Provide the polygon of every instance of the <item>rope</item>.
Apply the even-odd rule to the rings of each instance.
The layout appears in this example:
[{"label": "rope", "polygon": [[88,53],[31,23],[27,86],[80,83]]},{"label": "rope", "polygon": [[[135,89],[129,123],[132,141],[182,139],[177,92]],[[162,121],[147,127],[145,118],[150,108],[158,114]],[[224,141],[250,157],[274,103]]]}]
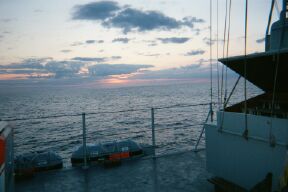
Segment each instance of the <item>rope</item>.
[{"label": "rope", "polygon": [[271,23],[272,16],[273,12],[273,8],[275,5],[275,0],[272,0],[271,5],[270,11],[269,15],[268,22],[266,30],[266,39],[268,37],[269,33],[269,31]]},{"label": "rope", "polygon": [[[221,118],[221,123],[218,131],[221,132],[223,128],[224,119],[225,113],[225,109],[227,101],[226,102],[227,98],[227,69],[229,68],[225,67],[225,91],[224,95],[223,110],[223,116]],[[229,49],[230,36],[231,20],[231,12],[232,0],[230,0],[229,3],[229,10],[228,19],[229,17],[228,24],[228,31],[227,40],[226,55],[226,59],[228,63]],[[223,57],[224,59],[225,51],[225,45],[224,43],[223,52]],[[222,82],[223,80],[224,66],[223,64],[222,73]],[[228,11],[227,10],[228,5],[227,4],[228,1],[226,1],[226,15]],[[226,23],[227,18],[225,18],[225,34],[226,32]],[[226,38],[226,33],[225,36]]]},{"label": "rope", "polygon": [[236,82],[233,87],[232,90],[229,95],[225,103],[224,104],[224,109],[225,109],[230,99],[236,88],[236,87],[238,84],[241,78],[241,75],[239,75]]},{"label": "rope", "polygon": [[[230,0],[229,3],[229,14],[228,19],[229,17],[228,28],[228,34],[227,41],[226,56],[227,62],[228,60],[229,54],[229,50],[230,36],[231,20],[231,10],[232,0]],[[225,70],[225,87],[224,102],[225,104],[227,97],[227,71],[228,67],[226,65]],[[224,109],[225,111],[225,108]]]},{"label": "rope", "polygon": [[275,138],[272,133],[272,123],[275,107],[276,90],[277,84],[278,71],[280,59],[280,55],[281,47],[282,47],[285,35],[285,25],[287,8],[286,3],[288,1],[285,1],[285,5],[283,5],[283,9],[285,6],[285,10],[281,10],[284,11],[285,11],[285,18],[280,18],[283,20],[282,25],[283,25],[282,28],[280,40],[280,44],[279,45],[276,60],[277,58],[276,62],[274,78],[273,87],[272,99],[271,114],[271,120],[269,132],[270,144],[273,148],[274,147],[276,142],[275,143]]},{"label": "rope", "polygon": [[276,0],[275,3],[275,7],[278,14],[279,19],[280,17],[280,12],[279,7],[278,0]]},{"label": "rope", "polygon": [[243,134],[244,138],[247,139],[248,139],[248,130],[247,113],[247,41],[248,23],[248,0],[246,0],[245,13],[245,42],[244,53],[245,57],[244,64],[244,96],[245,100],[244,104],[245,116],[245,130]]},{"label": "rope", "polygon": [[[225,16],[224,32],[224,36],[223,49],[223,53],[222,55],[224,55],[221,57],[225,58],[225,52],[226,36],[226,32],[227,20],[228,4],[228,0],[226,0]],[[222,65],[221,81],[221,105],[222,107],[223,97],[223,89],[224,73],[224,65]]]},{"label": "rope", "polygon": [[219,75],[219,60],[218,62],[219,58],[219,0],[217,0],[217,31],[216,35],[217,45],[217,55],[216,53],[217,57],[217,93],[218,107],[218,111],[220,108],[220,84],[219,80],[220,82]]},{"label": "rope", "polygon": [[212,80],[213,82],[212,72],[213,68],[212,67],[212,0],[210,0],[210,99],[211,99],[210,101],[211,121],[213,121],[213,113],[212,109],[213,97],[213,85]]}]

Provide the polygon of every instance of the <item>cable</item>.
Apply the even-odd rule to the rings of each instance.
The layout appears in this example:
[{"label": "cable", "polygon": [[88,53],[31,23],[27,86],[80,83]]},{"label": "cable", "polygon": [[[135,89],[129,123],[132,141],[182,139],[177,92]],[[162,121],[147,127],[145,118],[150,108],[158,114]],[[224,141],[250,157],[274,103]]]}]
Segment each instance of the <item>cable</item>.
[{"label": "cable", "polygon": [[[213,79],[212,72],[213,69],[212,64],[212,0],[210,0],[210,99],[211,103],[210,101],[211,105],[213,101],[213,85],[212,80],[213,82],[212,77]],[[211,118],[212,120],[212,117]]]},{"label": "cable", "polygon": [[225,109],[230,99],[236,88],[236,87],[238,84],[241,78],[241,75],[239,75],[236,81],[236,82],[233,87],[232,90],[229,95],[225,103],[224,102],[224,107]]},{"label": "cable", "polygon": [[280,12],[279,7],[278,0],[276,0],[275,3],[275,7],[278,14],[279,19],[280,17]]},{"label": "cable", "polygon": [[272,133],[272,122],[274,113],[275,105],[276,92],[277,84],[278,71],[279,67],[280,59],[280,52],[284,41],[285,33],[286,16],[287,10],[287,6],[286,2],[288,1],[285,1],[285,5],[283,5],[283,10],[284,8],[286,9],[281,11],[285,11],[285,18],[281,18],[282,20],[282,29],[280,39],[280,41],[277,54],[276,61],[275,71],[274,78],[273,87],[271,112],[271,119],[269,132],[270,136],[270,144],[273,148],[274,147],[276,143],[275,142],[275,138]]},{"label": "cable", "polygon": [[248,130],[247,113],[247,41],[248,23],[248,0],[246,0],[245,13],[245,40],[244,53],[245,57],[244,64],[244,94],[245,100],[244,104],[245,116],[245,130],[243,134],[244,137],[247,141],[248,137]]},{"label": "cable", "polygon": [[219,60],[218,62],[219,58],[219,0],[217,0],[217,31],[216,35],[217,45],[217,55],[216,53],[217,59],[217,93],[218,107],[218,111],[220,108],[220,86],[219,71]]},{"label": "cable", "polygon": [[[198,104],[181,104],[170,106],[156,107],[153,108],[158,110],[162,109],[175,108],[179,108],[190,107],[197,106],[210,105],[210,103],[202,103]],[[217,103],[213,103],[211,104],[215,104]]]},{"label": "cable", "polygon": [[[56,118],[69,117],[73,117],[82,116],[82,113],[76,113],[74,114],[63,114],[59,115],[43,116],[36,117],[18,118],[14,118],[2,119],[2,121],[25,121],[30,120],[49,119]],[[147,111],[150,109],[148,108],[144,109],[144,108],[142,109],[132,109],[128,110],[110,111],[95,112],[91,112],[85,113],[86,116],[90,115],[107,114],[111,114],[129,112],[134,112]],[[197,104],[180,104],[168,106],[158,107],[153,108],[159,110],[163,109],[174,108],[179,108],[190,107],[199,106],[210,105],[210,103],[201,103]],[[211,103],[214,105],[217,103]]]},{"label": "cable", "polygon": [[[229,14],[228,19],[229,17],[228,28],[228,34],[227,41],[226,56],[227,61],[228,63],[229,51],[230,36],[231,20],[231,10],[232,0],[230,0],[229,3]],[[228,68],[226,65],[225,70],[225,88],[224,99],[224,103],[226,103],[227,95],[227,72]],[[225,111],[225,106],[224,109]]]},{"label": "cable", "polygon": [[[228,4],[228,0],[226,0],[225,16],[224,34],[223,47],[222,57],[225,58],[225,52],[226,36],[227,20]],[[222,101],[224,104],[223,99],[223,90],[224,74],[224,65],[222,65],[221,81],[221,107],[222,105]]]},{"label": "cable", "polygon": [[[195,124],[191,125],[181,126],[181,129],[190,127],[194,127],[206,124],[204,123],[198,123],[200,124]],[[155,125],[155,129],[156,133],[158,131],[164,130],[168,130],[175,129],[175,127],[165,128],[159,128],[157,129]]]}]

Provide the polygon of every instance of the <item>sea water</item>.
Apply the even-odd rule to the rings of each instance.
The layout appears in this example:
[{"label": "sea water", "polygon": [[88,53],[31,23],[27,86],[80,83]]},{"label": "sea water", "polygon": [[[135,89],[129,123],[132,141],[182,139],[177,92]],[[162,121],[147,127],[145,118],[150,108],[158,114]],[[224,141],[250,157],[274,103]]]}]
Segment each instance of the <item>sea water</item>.
[{"label": "sea water", "polygon": [[[86,113],[87,143],[95,143],[126,139],[131,139],[139,143],[146,144],[152,144],[151,120],[151,107],[162,109],[155,109],[155,127],[156,143],[157,147],[156,152],[160,154],[192,149],[195,144],[203,126],[201,125],[205,120],[209,111],[209,105],[189,106],[184,105],[210,103],[209,82],[190,82],[190,83],[163,85],[136,86],[132,87],[100,88],[89,86],[84,87],[78,86],[41,86],[13,85],[0,84],[0,119],[27,119],[10,122],[14,125],[14,143],[16,155],[33,151],[46,151],[51,150],[61,155],[65,162],[65,166],[69,166],[69,159],[73,151],[78,146],[82,144],[82,118],[81,113]],[[243,100],[243,85],[240,84],[231,98],[231,103],[235,103]],[[262,92],[253,86],[249,85],[248,90],[249,98]],[[217,103],[218,93],[217,86],[213,86],[213,101]],[[228,93],[233,88],[234,79],[228,86]],[[200,147],[204,147],[204,138],[200,143]],[[214,111],[216,111],[218,106],[213,104]],[[49,116],[59,116],[61,117],[41,118]],[[68,116],[78,114],[78,116]]]}]

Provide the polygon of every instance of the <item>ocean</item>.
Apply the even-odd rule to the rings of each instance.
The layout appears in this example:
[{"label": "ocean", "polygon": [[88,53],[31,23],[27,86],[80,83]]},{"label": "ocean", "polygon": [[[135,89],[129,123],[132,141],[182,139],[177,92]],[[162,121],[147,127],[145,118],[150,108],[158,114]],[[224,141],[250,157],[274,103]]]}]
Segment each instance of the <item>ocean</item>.
[{"label": "ocean", "polygon": [[[209,87],[209,82],[188,82],[181,84],[159,85],[127,87],[105,88],[98,88],[91,86],[82,87],[76,86],[3,86],[0,90],[0,119],[24,119],[10,122],[14,125],[14,139],[15,155],[21,154],[34,151],[46,151],[50,150],[59,154],[64,160],[66,166],[70,166],[70,158],[72,153],[82,142],[82,118],[81,113],[86,112],[87,143],[95,143],[126,139],[131,139],[139,143],[146,144],[152,144],[151,123],[151,107],[155,108],[155,117],[156,153],[159,154],[171,153],[184,150],[188,150],[193,148],[198,138],[209,110],[209,105],[196,105],[210,102]],[[243,81],[242,83],[231,98],[231,103],[235,103],[243,100]],[[248,89],[248,93],[249,97],[259,94],[260,90],[249,84]],[[217,102],[217,88],[213,87],[213,101]],[[231,80],[228,84],[228,94],[231,89],[235,80]],[[204,147],[205,142],[203,138],[200,143],[200,147]],[[214,112],[217,110],[217,105],[213,105]]]}]

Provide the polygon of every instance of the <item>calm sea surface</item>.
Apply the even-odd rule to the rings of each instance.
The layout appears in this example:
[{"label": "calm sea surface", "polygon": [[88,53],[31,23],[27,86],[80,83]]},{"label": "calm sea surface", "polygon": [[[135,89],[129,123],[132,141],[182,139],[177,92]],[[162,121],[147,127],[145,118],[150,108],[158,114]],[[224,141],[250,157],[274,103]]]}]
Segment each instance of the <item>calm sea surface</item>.
[{"label": "calm sea surface", "polygon": [[[0,92],[0,119],[19,118],[28,118],[63,115],[87,113],[86,117],[87,131],[87,143],[96,143],[104,141],[110,141],[128,138],[143,144],[151,144],[151,107],[162,107],[206,103],[210,103],[209,90],[209,83],[184,83],[186,84],[130,87],[118,88],[98,88],[88,87],[84,88],[63,86],[64,87],[45,87],[37,86],[33,87],[21,86],[16,87],[10,86],[1,87]],[[15,126],[14,133],[16,155],[26,152],[44,150],[52,150],[63,156],[67,167],[72,152],[82,141],[82,116],[66,116],[64,117],[14,121]],[[200,124],[204,122],[209,109],[208,105],[202,106],[180,107],[155,109],[155,121],[157,152],[159,154],[173,152],[179,150],[191,149],[196,142],[202,127]],[[239,87],[231,100],[232,103],[243,100],[243,89]],[[249,86],[248,93],[250,96],[260,94],[259,90],[252,86]],[[214,88],[214,100],[217,101],[217,92]],[[234,85],[230,82],[228,91]],[[102,112],[116,112],[114,113],[100,113]],[[205,140],[201,140],[202,147]],[[214,105],[215,111],[218,106]],[[126,111],[117,113],[117,111]]]}]

